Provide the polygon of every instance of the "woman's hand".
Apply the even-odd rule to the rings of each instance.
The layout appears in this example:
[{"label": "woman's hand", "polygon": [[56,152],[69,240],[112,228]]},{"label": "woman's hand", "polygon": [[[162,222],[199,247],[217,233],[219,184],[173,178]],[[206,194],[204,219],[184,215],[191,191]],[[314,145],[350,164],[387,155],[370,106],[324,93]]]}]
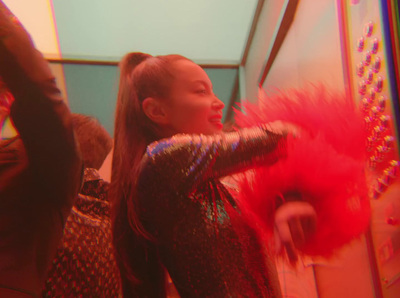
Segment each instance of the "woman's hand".
[{"label": "woman's hand", "polygon": [[311,204],[303,201],[291,201],[285,203],[276,210],[274,222],[275,224],[275,238],[278,252],[285,249],[290,262],[293,264],[298,260],[297,250],[303,246],[315,232],[317,218],[316,213]]}]

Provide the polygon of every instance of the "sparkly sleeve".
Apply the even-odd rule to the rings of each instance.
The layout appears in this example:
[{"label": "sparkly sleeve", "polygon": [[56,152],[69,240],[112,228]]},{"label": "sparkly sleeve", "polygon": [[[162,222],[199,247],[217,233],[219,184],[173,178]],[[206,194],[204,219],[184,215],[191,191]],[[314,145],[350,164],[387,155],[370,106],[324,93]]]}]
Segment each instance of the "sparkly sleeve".
[{"label": "sparkly sleeve", "polygon": [[242,129],[236,132],[227,133],[209,136],[203,135],[177,135],[169,139],[162,140],[154,143],[148,146],[143,165],[148,170],[167,183],[170,189],[174,189],[188,193],[201,183],[208,179],[221,177],[245,170],[257,164],[271,164],[286,156],[286,137],[269,131],[265,126]]}]

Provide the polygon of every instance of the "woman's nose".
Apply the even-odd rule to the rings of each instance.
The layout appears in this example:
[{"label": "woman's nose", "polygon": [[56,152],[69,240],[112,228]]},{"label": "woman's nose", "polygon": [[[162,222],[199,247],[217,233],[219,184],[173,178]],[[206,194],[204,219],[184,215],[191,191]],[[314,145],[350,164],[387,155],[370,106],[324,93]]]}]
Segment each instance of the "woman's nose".
[{"label": "woman's nose", "polygon": [[219,98],[215,96],[215,99],[212,104],[212,107],[217,110],[222,110],[225,106],[225,105]]}]

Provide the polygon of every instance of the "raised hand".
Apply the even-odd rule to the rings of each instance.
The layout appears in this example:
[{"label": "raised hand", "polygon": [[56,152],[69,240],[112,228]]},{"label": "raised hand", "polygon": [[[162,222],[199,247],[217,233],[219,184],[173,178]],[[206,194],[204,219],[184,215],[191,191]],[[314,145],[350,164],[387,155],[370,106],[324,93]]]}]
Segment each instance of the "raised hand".
[{"label": "raised hand", "polygon": [[314,208],[309,203],[302,201],[291,201],[285,203],[276,210],[274,222],[275,226],[274,230],[275,234],[275,239],[277,251],[285,250],[289,260],[294,265],[298,259],[297,249],[301,248],[310,238],[315,233],[316,229],[317,216]]}]

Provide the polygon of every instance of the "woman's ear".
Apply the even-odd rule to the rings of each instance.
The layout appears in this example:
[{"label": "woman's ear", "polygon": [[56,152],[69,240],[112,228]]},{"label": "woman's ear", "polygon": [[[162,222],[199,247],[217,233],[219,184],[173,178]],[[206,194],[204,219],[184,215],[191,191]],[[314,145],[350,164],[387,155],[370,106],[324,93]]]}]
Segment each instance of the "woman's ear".
[{"label": "woman's ear", "polygon": [[164,124],[168,123],[167,114],[163,105],[161,101],[155,98],[151,97],[147,97],[142,103],[142,107],[145,114],[149,119],[158,124]]}]

